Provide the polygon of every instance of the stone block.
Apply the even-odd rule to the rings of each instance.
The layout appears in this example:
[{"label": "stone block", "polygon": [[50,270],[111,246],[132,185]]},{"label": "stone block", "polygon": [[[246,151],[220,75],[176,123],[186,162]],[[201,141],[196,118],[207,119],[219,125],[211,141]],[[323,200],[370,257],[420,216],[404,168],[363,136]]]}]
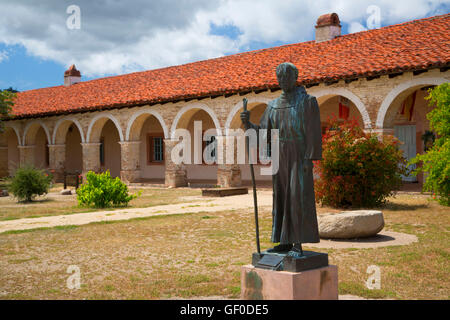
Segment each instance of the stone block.
[{"label": "stone block", "polygon": [[384,228],[384,219],[381,211],[365,210],[357,210],[355,211],[347,211],[335,214],[330,214],[322,215],[318,217],[319,234],[321,238],[328,239],[342,239],[361,238],[374,236]]},{"label": "stone block", "polygon": [[60,194],[63,195],[72,195],[72,191],[69,189],[65,189],[61,191]]},{"label": "stone block", "polygon": [[276,271],[257,268],[251,265],[242,266],[241,275],[241,299],[246,300],[338,300],[338,269],[335,265],[299,272]]},{"label": "stone block", "polygon": [[215,197],[220,197],[231,196],[235,195],[248,194],[248,188],[244,187],[236,187],[234,188],[210,188],[202,189],[202,196]]}]

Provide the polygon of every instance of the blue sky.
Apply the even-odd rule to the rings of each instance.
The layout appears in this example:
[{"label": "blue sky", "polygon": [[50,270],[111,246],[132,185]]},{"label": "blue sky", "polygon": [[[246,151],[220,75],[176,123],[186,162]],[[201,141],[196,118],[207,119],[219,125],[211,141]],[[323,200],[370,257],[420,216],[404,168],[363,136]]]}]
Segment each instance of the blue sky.
[{"label": "blue sky", "polygon": [[[0,20],[0,89],[11,87],[21,91],[63,84],[63,72],[74,62],[85,80],[191,62],[235,53],[292,43],[314,40],[314,24],[320,14],[337,11],[341,19],[343,34],[359,31],[368,27],[370,15],[369,6],[375,4],[379,11],[379,25],[383,26],[448,13],[450,8],[450,1],[432,0],[387,1],[333,1],[321,0],[309,1],[291,0],[279,1],[263,0],[256,2],[248,0],[198,0],[193,2],[186,0],[145,1],[137,0],[112,4],[106,0],[94,1],[61,1],[55,2],[43,0],[33,4],[26,1],[11,1],[0,0],[0,5],[9,14]],[[66,21],[72,14],[65,12],[70,4],[77,4],[81,12],[81,26],[79,30],[69,30]]]},{"label": "blue sky", "polygon": [[0,63],[0,88],[3,89],[11,87],[21,91],[30,89],[60,85],[63,80],[63,73],[66,67],[56,61],[47,60],[28,54],[25,47],[21,45],[12,45],[8,46],[0,43],[0,51],[6,51],[8,56],[7,60]]}]

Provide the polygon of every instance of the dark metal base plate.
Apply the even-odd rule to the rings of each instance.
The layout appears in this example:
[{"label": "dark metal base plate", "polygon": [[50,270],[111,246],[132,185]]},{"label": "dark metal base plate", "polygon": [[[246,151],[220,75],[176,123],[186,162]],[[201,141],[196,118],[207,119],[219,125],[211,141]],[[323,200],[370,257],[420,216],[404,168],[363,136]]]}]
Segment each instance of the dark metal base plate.
[{"label": "dark metal base plate", "polygon": [[289,252],[271,253],[265,252],[257,253],[253,253],[252,258],[252,265],[258,268],[280,271],[299,272],[319,268],[328,266],[328,254],[324,253],[309,251],[303,251],[303,256],[293,257],[287,254]]}]

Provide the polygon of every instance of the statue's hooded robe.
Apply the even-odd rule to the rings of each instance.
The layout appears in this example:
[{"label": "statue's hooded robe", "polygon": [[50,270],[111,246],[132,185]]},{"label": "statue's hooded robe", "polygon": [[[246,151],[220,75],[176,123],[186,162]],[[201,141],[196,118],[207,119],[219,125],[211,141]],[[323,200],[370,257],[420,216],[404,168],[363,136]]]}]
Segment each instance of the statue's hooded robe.
[{"label": "statue's hooded robe", "polygon": [[320,241],[319,237],[315,201],[312,160],[321,160],[322,156],[321,130],[320,113],[316,98],[308,95],[303,87],[296,87],[295,102],[292,106],[283,96],[270,102],[260,121],[260,129],[267,129],[269,134],[271,129],[279,129],[279,170],[273,177],[273,217],[272,242],[284,244],[303,243],[316,243]]}]

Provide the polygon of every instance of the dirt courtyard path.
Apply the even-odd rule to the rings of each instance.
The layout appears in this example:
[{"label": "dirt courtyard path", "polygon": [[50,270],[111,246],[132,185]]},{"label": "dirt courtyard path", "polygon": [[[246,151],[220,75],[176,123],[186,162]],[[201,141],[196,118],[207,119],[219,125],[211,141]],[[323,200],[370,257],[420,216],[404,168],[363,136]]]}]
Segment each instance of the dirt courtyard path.
[{"label": "dirt courtyard path", "polygon": [[[71,214],[34,218],[28,218],[5,221],[0,221],[0,233],[18,230],[25,230],[72,225],[82,225],[96,222],[126,220],[161,215],[188,214],[188,213],[228,211],[248,209],[253,207],[253,199],[252,192],[248,194],[221,198],[196,196],[184,197],[189,202],[176,204],[155,206],[144,208],[127,208],[115,210]],[[258,191],[258,207],[271,207],[272,203],[272,191],[266,190]]]},{"label": "dirt courtyard path", "polygon": [[[85,225],[90,223],[110,221],[124,221],[137,218],[143,218],[155,216],[186,214],[203,212],[207,213],[238,210],[244,211],[253,210],[253,195],[251,193],[244,195],[240,195],[220,198],[216,197],[186,196],[181,197],[182,203],[161,205],[144,208],[128,208],[113,210],[70,214],[0,221],[0,233],[12,231],[26,230],[64,226],[73,226]],[[371,248],[396,245],[407,245],[417,241],[417,236],[391,232],[384,230],[380,234],[374,237],[362,240],[352,239],[342,241],[336,240],[321,240],[321,242],[316,244],[308,244],[309,247],[318,248]],[[258,206],[260,210],[265,209],[270,209],[272,205],[272,190],[258,190]],[[339,211],[334,209],[317,207],[318,216],[323,212]]]}]

